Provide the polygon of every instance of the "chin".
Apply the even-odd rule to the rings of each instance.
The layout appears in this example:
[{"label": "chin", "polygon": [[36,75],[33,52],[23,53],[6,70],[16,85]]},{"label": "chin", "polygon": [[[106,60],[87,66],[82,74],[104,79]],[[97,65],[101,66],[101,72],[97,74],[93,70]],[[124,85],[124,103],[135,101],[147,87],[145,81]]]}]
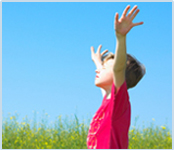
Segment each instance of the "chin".
[{"label": "chin", "polygon": [[101,88],[102,88],[100,85],[96,84],[94,85]]},{"label": "chin", "polygon": [[100,87],[101,87],[101,83],[95,81],[95,86]]},{"label": "chin", "polygon": [[95,86],[102,88],[106,85],[104,83],[95,81]]},{"label": "chin", "polygon": [[112,86],[112,83],[114,82],[99,82],[95,81],[95,86],[102,88],[110,86]]}]

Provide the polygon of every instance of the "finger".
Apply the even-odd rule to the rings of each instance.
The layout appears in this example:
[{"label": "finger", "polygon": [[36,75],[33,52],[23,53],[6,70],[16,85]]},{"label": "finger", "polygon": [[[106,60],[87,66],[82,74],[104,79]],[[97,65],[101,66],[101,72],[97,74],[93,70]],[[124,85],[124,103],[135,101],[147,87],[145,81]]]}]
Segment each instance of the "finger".
[{"label": "finger", "polygon": [[131,17],[134,12],[137,8],[137,5],[135,5],[130,12],[129,11],[128,17]]},{"label": "finger", "polygon": [[116,13],[115,18],[115,24],[119,23],[118,22],[119,15],[120,14]]},{"label": "finger", "polygon": [[130,5],[128,5],[123,12],[122,16],[125,17],[130,7]]},{"label": "finger", "polygon": [[102,46],[103,45],[99,45],[98,50],[97,48],[97,53],[100,53]]},{"label": "finger", "polygon": [[94,48],[95,47],[91,46],[91,53],[94,53]]},{"label": "finger", "polygon": [[145,22],[141,22],[137,23],[133,23],[133,27],[136,26],[141,25]]},{"label": "finger", "polygon": [[141,10],[137,9],[135,13],[132,15],[131,20],[133,20],[139,12]]},{"label": "finger", "polygon": [[101,55],[102,56],[109,51],[107,50],[106,50],[102,52]]}]

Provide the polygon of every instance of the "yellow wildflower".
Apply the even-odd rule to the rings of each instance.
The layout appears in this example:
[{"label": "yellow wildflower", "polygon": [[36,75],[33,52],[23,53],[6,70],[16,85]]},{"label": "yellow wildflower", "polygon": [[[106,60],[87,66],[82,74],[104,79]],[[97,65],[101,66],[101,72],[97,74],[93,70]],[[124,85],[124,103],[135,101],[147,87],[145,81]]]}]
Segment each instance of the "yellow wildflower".
[{"label": "yellow wildflower", "polygon": [[23,122],[22,125],[25,125],[25,122]]},{"label": "yellow wildflower", "polygon": [[13,118],[14,117],[10,117],[11,121]]},{"label": "yellow wildflower", "polygon": [[166,127],[162,126],[161,127],[162,129],[166,129]]},{"label": "yellow wildflower", "polygon": [[167,138],[169,141],[173,139],[171,137],[167,137]]}]

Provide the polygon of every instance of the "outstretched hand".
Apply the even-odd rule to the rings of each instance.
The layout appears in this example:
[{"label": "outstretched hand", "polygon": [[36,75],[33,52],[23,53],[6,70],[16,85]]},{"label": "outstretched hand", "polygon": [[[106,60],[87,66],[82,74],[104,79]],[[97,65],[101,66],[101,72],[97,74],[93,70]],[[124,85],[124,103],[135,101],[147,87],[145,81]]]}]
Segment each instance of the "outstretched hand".
[{"label": "outstretched hand", "polygon": [[116,13],[115,18],[115,27],[116,35],[120,35],[125,36],[131,29],[132,28],[135,26],[141,25],[144,23],[142,22],[134,23],[132,22],[133,20],[136,16],[140,10],[136,8],[138,7],[136,6],[134,6],[130,12],[129,12],[127,16],[126,15],[129,9],[130,9],[130,5],[128,5],[123,12],[123,13],[120,19],[119,20],[119,15],[120,14]]},{"label": "outstretched hand", "polygon": [[99,46],[96,53],[94,52],[94,48],[92,45],[91,50],[91,57],[95,64],[102,64],[102,60],[101,59],[104,54],[108,52],[108,50],[106,50],[101,53],[101,49],[102,45],[99,45]]}]

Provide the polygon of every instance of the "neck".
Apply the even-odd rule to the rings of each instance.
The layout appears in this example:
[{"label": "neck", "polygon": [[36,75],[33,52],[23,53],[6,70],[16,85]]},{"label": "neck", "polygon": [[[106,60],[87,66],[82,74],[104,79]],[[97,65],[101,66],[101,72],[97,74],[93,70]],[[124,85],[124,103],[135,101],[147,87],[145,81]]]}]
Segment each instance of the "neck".
[{"label": "neck", "polygon": [[111,95],[111,88],[113,87],[109,86],[107,87],[102,88],[105,90],[106,94],[106,99],[110,99]]}]

